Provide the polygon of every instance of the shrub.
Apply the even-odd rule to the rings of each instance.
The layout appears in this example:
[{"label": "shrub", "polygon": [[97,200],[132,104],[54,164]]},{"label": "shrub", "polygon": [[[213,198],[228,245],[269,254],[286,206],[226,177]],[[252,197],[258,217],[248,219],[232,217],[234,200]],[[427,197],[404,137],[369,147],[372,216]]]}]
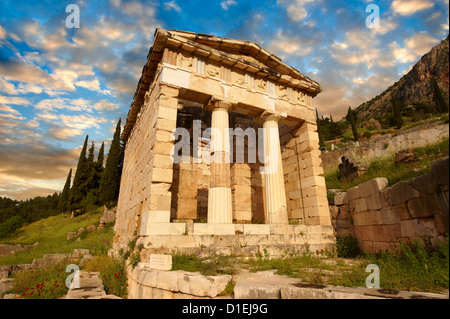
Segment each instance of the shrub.
[{"label": "shrub", "polygon": [[125,268],[124,266],[125,262],[121,259],[115,259],[105,255],[95,257],[84,265],[83,269],[87,271],[92,271],[99,272],[103,283],[106,294],[112,294],[123,298],[127,298],[127,282]]},{"label": "shrub", "polygon": [[23,226],[24,222],[25,222],[23,218],[19,216],[13,216],[6,221],[0,224],[0,238],[8,237],[8,236],[12,235],[15,231]]},{"label": "shrub", "polygon": [[337,236],[336,239],[337,253],[338,257],[345,258],[354,258],[361,254],[357,239],[352,236]]}]

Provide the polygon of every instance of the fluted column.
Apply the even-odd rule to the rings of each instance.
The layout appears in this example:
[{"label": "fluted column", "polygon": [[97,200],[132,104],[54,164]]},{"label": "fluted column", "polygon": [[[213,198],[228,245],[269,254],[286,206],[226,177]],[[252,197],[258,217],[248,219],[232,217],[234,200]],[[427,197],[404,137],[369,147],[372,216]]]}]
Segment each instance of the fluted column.
[{"label": "fluted column", "polygon": [[229,161],[230,156],[229,125],[229,110],[233,107],[231,103],[223,101],[213,101],[209,106],[212,112],[211,133],[211,159],[210,168],[211,172],[210,187],[208,191],[208,207],[207,222],[213,224],[232,224],[232,205],[230,164]]},{"label": "fluted column", "polygon": [[266,224],[288,224],[288,218],[284,180],[280,143],[279,134],[278,123],[284,115],[282,114],[264,112],[260,119],[263,121],[264,137],[264,144],[265,164],[263,174],[264,172],[265,196],[265,220]]}]

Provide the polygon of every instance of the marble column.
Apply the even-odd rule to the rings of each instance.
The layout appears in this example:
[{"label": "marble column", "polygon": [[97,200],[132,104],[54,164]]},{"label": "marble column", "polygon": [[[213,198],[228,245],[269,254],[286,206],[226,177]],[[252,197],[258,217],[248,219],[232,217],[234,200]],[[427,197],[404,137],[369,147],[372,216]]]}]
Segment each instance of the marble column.
[{"label": "marble column", "polygon": [[273,112],[265,112],[260,116],[263,123],[265,164],[263,172],[264,176],[265,194],[265,220],[266,224],[288,224],[288,217],[284,179],[282,162],[278,123],[286,114],[280,114]]},{"label": "marble column", "polygon": [[211,224],[232,224],[232,205],[230,164],[229,157],[230,159],[229,123],[229,110],[233,107],[231,103],[224,101],[214,101],[208,106],[212,113],[211,131],[211,159],[210,168],[211,172],[210,187],[208,191],[208,205],[207,222]]}]

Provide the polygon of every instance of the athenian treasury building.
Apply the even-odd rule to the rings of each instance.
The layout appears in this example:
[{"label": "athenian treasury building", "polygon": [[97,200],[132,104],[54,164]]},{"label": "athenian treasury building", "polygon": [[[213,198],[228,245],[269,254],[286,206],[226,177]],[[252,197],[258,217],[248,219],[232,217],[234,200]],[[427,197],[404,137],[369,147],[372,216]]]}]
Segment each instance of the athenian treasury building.
[{"label": "athenian treasury building", "polygon": [[214,253],[253,256],[264,253],[274,256],[307,250],[329,249],[335,246],[319,149],[316,121],[312,100],[321,90],[320,85],[254,43],[189,32],[157,29],[131,105],[121,138],[126,145],[115,229],[114,250],[126,249],[128,242],[137,237],[144,248],[141,252],[142,262],[152,252],[169,253],[173,250],[206,255]]}]

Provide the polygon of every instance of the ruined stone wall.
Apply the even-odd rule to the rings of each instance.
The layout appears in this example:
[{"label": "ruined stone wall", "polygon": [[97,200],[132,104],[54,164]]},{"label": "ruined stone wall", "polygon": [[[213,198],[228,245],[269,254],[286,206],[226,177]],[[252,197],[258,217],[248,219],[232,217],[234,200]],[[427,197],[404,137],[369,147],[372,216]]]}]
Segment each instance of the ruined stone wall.
[{"label": "ruined stone wall", "polygon": [[394,250],[400,240],[405,243],[412,240],[421,239],[429,241],[433,246],[444,239],[449,230],[449,157],[431,164],[431,172],[406,182],[400,182],[386,189],[388,182],[386,178],[376,178],[349,189],[345,192],[335,194],[334,204],[331,208],[332,223],[337,236],[353,236],[357,239],[362,250],[372,252],[388,250]]},{"label": "ruined stone wall", "polygon": [[388,157],[393,155],[400,150],[421,147],[441,141],[445,137],[449,138],[449,125],[441,123],[437,124],[430,124],[425,126],[413,128],[403,132],[400,132],[394,136],[390,134],[372,139],[366,142],[360,142],[359,145],[351,145],[338,150],[321,154],[323,165],[325,171],[336,169],[342,156],[348,157],[352,163],[368,163],[375,158],[379,158]]}]

